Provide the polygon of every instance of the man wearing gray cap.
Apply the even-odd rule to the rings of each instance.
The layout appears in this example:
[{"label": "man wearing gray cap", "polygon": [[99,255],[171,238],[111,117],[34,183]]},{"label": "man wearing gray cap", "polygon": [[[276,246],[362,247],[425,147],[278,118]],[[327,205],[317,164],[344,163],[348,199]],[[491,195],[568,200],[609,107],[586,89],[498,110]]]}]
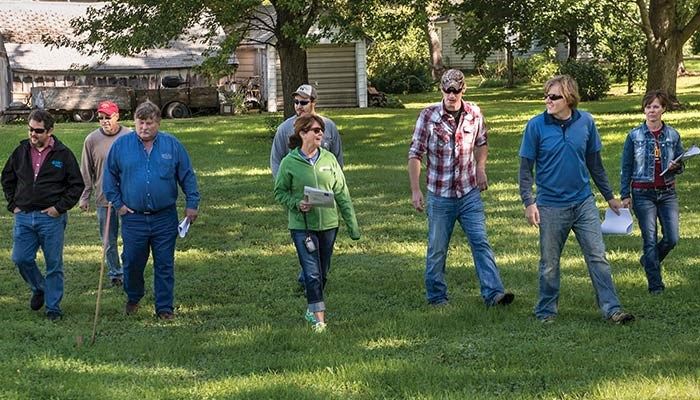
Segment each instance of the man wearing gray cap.
[{"label": "man wearing gray cap", "polygon": [[[316,89],[312,86],[308,84],[302,84],[293,94],[295,114],[278,126],[271,149],[270,164],[273,176],[276,178],[280,163],[283,157],[289,152],[288,141],[289,137],[294,134],[294,122],[297,117],[305,113],[315,114],[315,108],[317,96]],[[344,165],[341,138],[335,123],[326,117],[322,117],[325,123],[325,127],[321,146],[335,155],[336,158],[342,169]]]},{"label": "man wearing gray cap", "polygon": [[[439,306],[448,304],[447,285],[445,279],[445,265],[448,247],[455,223],[459,222],[469,242],[480,287],[481,297],[487,306],[510,304],[514,298],[513,294],[504,290],[493,252],[487,238],[483,205],[480,193],[487,189],[486,162],[488,153],[487,130],[482,113],[476,104],[463,101],[464,76],[460,70],[450,69],[444,73],[441,79],[442,101],[429,106],[420,113],[415,128],[408,156],[408,168],[413,206],[418,212],[427,211],[428,221],[428,242],[425,277],[426,294],[429,304]],[[423,157],[426,159],[427,181],[427,203],[425,203],[419,182]]]}]

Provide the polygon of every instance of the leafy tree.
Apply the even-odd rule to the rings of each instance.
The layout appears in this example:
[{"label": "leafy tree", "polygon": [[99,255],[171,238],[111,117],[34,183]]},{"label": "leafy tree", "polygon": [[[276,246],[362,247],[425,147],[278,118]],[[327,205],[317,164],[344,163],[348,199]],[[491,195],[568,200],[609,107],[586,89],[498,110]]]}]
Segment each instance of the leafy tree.
[{"label": "leafy tree", "polygon": [[612,75],[619,81],[626,80],[627,88],[627,93],[633,93],[635,84],[639,82],[645,82],[647,69],[646,40],[640,29],[633,25],[630,20],[613,9],[609,9],[607,23],[601,27],[602,39],[600,45],[601,56],[609,63]]},{"label": "leafy tree", "polygon": [[[366,26],[380,26],[382,18],[393,3],[376,0],[181,0],[164,1],[144,0],[111,0],[100,7],[89,7],[86,16],[73,19],[70,24],[75,33],[75,37],[44,38],[46,42],[54,45],[75,47],[89,54],[100,54],[105,58],[113,54],[128,55],[159,47],[166,47],[172,40],[179,39],[196,41],[210,46],[204,67],[212,74],[224,71],[227,67],[226,60],[244,37],[274,46],[280,58],[285,115],[293,114],[293,106],[288,98],[299,85],[308,81],[306,48],[316,43],[324,33],[340,39],[361,37],[363,30]],[[310,32],[312,27],[318,27],[317,33]]]},{"label": "leafy tree", "polygon": [[[642,32],[646,38],[646,53],[648,61],[646,91],[657,89],[665,90],[674,100],[677,105],[676,94],[677,72],[679,64],[683,58],[683,46],[700,27],[700,1],[696,0],[635,0],[639,12],[638,16],[627,14],[631,20],[638,22]],[[625,9],[621,8],[619,12],[626,13]]]},{"label": "leafy tree", "polygon": [[603,6],[607,0],[543,0],[534,3],[533,20],[529,25],[532,30],[531,34],[537,43],[549,47],[555,47],[561,42],[562,38],[566,39],[568,46],[568,60],[577,60],[580,47],[585,44],[590,48],[594,47],[600,40],[598,25],[602,21],[607,24],[607,15]]},{"label": "leafy tree", "polygon": [[451,11],[453,19],[457,25],[459,35],[453,44],[458,52],[463,55],[473,53],[476,65],[481,65],[492,52],[506,49],[508,72],[508,85],[512,87],[514,83],[513,70],[513,52],[525,52],[531,45],[530,26],[532,5],[536,1],[526,0],[473,0],[468,2],[461,2],[453,5]]}]

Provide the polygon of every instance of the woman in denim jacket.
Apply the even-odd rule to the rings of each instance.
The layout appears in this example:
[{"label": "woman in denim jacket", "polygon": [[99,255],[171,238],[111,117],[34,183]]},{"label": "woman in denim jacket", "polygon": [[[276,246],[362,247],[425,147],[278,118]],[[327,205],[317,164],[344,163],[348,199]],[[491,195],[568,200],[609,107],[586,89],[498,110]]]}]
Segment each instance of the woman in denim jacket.
[{"label": "woman in denim jacket", "polygon": [[[645,115],[645,122],[630,131],[624,144],[622,157],[621,176],[621,195],[623,207],[629,208],[631,204],[639,223],[643,241],[643,253],[640,259],[648,280],[648,289],[651,294],[661,294],[665,288],[661,274],[661,263],[679,241],[679,206],[675,188],[675,177],[683,171],[683,164],[673,162],[683,151],[680,135],[676,130],[662,121],[662,116],[670,102],[667,94],[663,91],[655,90],[647,93],[642,102],[642,108]],[[658,240],[657,218],[660,223],[663,238]]]}]

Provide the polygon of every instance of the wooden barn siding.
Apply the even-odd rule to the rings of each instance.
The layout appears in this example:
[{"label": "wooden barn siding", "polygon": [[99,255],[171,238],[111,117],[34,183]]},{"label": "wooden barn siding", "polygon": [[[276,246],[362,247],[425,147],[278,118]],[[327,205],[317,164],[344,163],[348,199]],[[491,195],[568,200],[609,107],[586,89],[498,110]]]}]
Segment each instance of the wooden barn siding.
[{"label": "wooden barn siding", "polygon": [[[357,82],[355,51],[355,44],[342,45],[322,44],[309,49],[307,53],[307,64],[309,72],[309,82],[316,87],[318,96],[317,107],[358,107]],[[279,60],[277,60],[277,102],[279,111],[283,109],[281,72],[279,68]]]},{"label": "wooden barn siding", "polygon": [[8,62],[4,48],[0,39],[0,111],[4,111],[12,100],[10,97],[9,72]]},{"label": "wooden barn siding", "polygon": [[[443,62],[447,67],[465,70],[471,70],[475,69],[474,59],[472,55],[468,55],[464,58],[456,52],[454,47],[452,44],[457,37],[458,33],[456,26],[453,21],[450,20],[449,22],[436,25],[441,29],[441,39],[443,55]],[[486,60],[489,64],[496,63],[500,61],[505,61],[505,56],[504,52],[500,51],[491,54]]]}]

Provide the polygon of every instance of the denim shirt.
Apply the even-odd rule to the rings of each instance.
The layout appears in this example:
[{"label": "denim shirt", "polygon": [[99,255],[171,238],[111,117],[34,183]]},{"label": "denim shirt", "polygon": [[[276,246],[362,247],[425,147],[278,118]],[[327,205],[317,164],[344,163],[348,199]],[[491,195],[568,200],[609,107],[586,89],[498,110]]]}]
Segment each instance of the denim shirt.
[{"label": "denim shirt", "polygon": [[150,153],[146,151],[142,142],[134,131],[118,138],[111,146],[104,171],[103,190],[107,199],[118,210],[123,204],[137,212],[150,212],[159,211],[176,205],[179,185],[184,193],[187,208],[198,209],[200,198],[196,177],[186,150],[182,144],[172,135],[159,131],[154,141]]},{"label": "denim shirt", "polygon": [[[630,197],[631,185],[632,181],[641,182],[654,182],[655,160],[654,153],[656,140],[644,121],[642,124],[631,130],[626,139],[624,144],[621,165],[621,198]],[[676,158],[684,152],[679,133],[671,126],[664,124],[658,139],[660,150],[662,171],[666,169],[671,161]],[[682,168],[672,173],[664,174],[664,181],[670,185],[675,179],[675,175],[682,173]]]}]

